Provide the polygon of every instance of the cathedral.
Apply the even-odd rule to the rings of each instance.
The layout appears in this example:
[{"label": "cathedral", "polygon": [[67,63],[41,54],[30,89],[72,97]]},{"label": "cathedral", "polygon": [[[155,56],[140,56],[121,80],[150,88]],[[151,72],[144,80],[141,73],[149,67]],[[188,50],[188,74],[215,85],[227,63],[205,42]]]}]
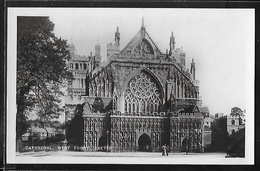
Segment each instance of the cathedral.
[{"label": "cathedral", "polygon": [[100,54],[100,45],[96,45],[95,52],[88,57],[75,56],[73,51],[74,47],[70,45],[70,50],[72,54],[72,59],[70,62],[70,68],[75,78],[73,82],[68,88],[68,92],[66,102],[67,110],[72,111],[76,104],[83,104],[84,132],[84,146],[87,151],[92,151],[107,150],[111,152],[136,152],[140,151],[155,152],[161,152],[165,143],[169,148],[169,152],[204,152],[203,129],[203,117],[200,111],[201,101],[199,97],[199,81],[195,79],[196,73],[195,63],[193,58],[189,69],[186,68],[186,55],[181,48],[175,48],[175,36],[171,33],[169,44],[169,50],[164,53],[158,48],[147,31],[142,20],[141,28],[137,33],[124,48],[120,50],[120,34],[118,26],[115,33],[115,42],[107,44],[107,60],[102,66]]}]

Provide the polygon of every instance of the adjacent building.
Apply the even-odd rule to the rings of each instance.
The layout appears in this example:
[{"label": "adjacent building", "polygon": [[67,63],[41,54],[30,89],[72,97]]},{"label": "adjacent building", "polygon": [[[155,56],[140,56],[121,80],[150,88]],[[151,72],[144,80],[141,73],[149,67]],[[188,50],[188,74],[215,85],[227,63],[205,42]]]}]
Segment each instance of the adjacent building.
[{"label": "adjacent building", "polygon": [[100,66],[101,60],[100,49],[100,45],[96,45],[95,48],[95,54],[92,54],[92,51],[89,56],[82,55],[78,55],[76,51],[75,45],[72,42],[69,46],[69,49],[71,58],[69,61],[69,71],[71,71],[73,75],[74,79],[68,84],[67,93],[65,98],[65,102],[66,120],[71,120],[74,116],[74,112],[78,104],[82,104],[84,102],[82,98],[80,97],[86,94],[86,76],[90,74],[88,73],[96,69]]},{"label": "adjacent building", "polygon": [[245,113],[241,111],[241,113],[237,114],[232,114],[231,112],[231,114],[227,116],[227,130],[229,135],[231,135],[240,130],[241,129],[245,128]]}]

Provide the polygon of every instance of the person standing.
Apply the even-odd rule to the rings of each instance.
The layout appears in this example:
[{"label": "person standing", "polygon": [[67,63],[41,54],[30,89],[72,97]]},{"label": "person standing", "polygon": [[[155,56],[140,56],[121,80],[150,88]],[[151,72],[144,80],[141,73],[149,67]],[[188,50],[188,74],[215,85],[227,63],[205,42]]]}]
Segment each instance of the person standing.
[{"label": "person standing", "polygon": [[166,156],[168,156],[169,146],[167,144],[166,149]]},{"label": "person standing", "polygon": [[167,147],[165,143],[162,147],[162,156],[166,156],[167,152]]}]

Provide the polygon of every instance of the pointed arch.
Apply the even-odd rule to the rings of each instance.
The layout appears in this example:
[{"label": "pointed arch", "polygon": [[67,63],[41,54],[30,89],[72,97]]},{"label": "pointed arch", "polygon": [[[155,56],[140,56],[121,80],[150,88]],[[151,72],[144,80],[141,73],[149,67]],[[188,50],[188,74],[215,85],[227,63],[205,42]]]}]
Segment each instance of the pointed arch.
[{"label": "pointed arch", "polygon": [[145,133],[144,133],[138,137],[138,151],[150,151],[151,149],[151,139],[149,135]]},{"label": "pointed arch", "polygon": [[146,113],[158,112],[160,110],[160,106],[163,104],[163,100],[164,94],[163,88],[158,79],[155,75],[148,70],[146,69],[140,69],[129,76],[123,87],[125,112],[130,113],[139,113],[142,115],[146,115]]},{"label": "pointed arch", "polygon": [[125,91],[129,82],[133,77],[142,72],[146,72],[147,74],[151,75],[152,79],[153,77],[154,79],[160,88],[160,89],[162,92],[162,98],[166,97],[165,96],[164,89],[160,80],[159,79],[150,69],[146,68],[140,68],[136,70],[128,76],[128,77],[125,81],[122,87],[123,87],[122,90],[122,92],[126,92]]}]

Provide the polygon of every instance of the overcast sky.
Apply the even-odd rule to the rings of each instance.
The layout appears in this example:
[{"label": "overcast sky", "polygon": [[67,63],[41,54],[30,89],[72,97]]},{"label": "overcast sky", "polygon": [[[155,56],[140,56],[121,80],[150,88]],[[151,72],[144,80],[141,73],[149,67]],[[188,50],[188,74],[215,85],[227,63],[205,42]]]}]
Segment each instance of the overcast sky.
[{"label": "overcast sky", "polygon": [[252,76],[252,68],[254,68],[254,10],[232,9],[158,9],[136,9],[130,8],[120,9],[116,8],[110,9],[95,8],[65,9],[58,9],[24,10],[22,14],[27,15],[47,15],[55,25],[55,31],[56,36],[67,39],[69,43],[73,42],[79,55],[89,55],[92,51],[94,54],[94,47],[98,42],[101,46],[101,50],[103,61],[106,57],[106,44],[110,42],[114,43],[114,34],[118,25],[121,36],[120,43],[120,49],[122,50],[135,34],[139,31],[143,16],[146,30],[156,44],[163,53],[169,48],[169,43],[171,32],[173,31],[175,38],[177,49],[182,47],[186,55],[186,68],[190,68],[191,59],[194,58],[196,65],[196,77],[200,82],[200,95],[202,98],[203,106],[208,106],[211,114],[220,113],[229,114],[232,107],[238,106],[243,110],[249,106],[246,103],[249,97],[249,84],[253,83]]}]

